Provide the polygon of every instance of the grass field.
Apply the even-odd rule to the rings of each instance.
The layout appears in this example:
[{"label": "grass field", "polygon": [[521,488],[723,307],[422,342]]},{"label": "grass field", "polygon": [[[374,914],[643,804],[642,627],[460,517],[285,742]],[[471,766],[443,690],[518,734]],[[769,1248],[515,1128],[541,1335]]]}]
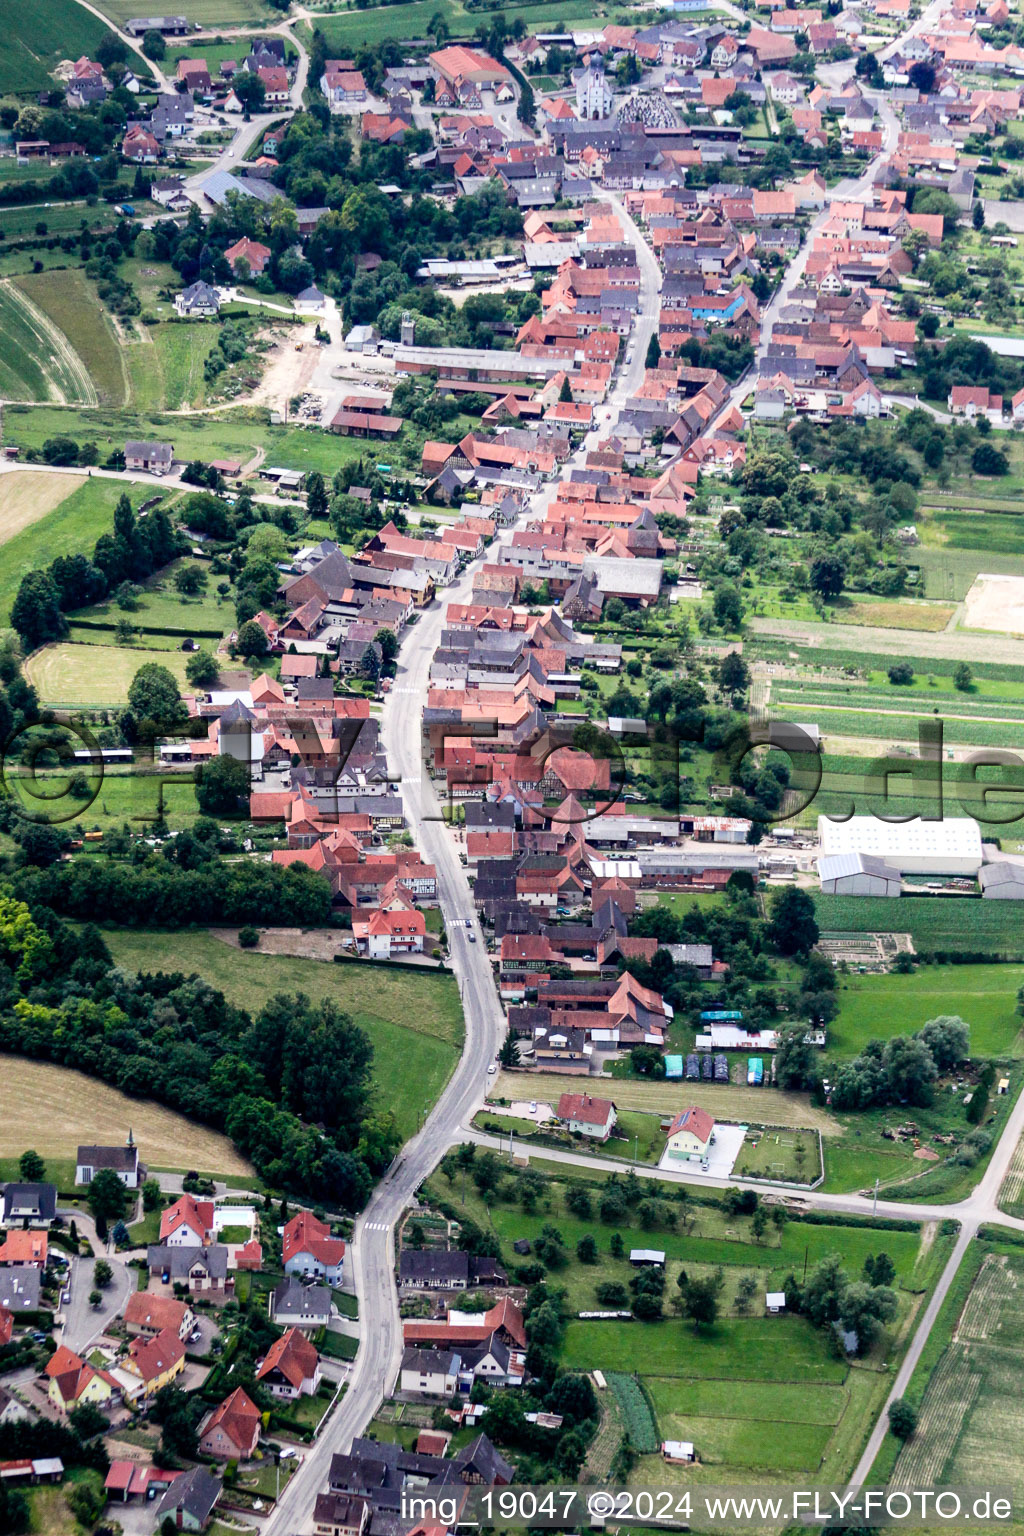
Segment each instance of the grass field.
[{"label": "grass field", "polygon": [[816,894],[814,898],[818,923],[822,931],[837,932],[905,931],[911,934],[918,950],[951,952],[976,951],[1014,956],[1024,955],[1024,940],[1019,913],[1011,902],[930,898],[904,898],[894,901],[883,898],[831,896]]},{"label": "grass field", "polygon": [[85,475],[58,474],[41,470],[20,469],[0,477],[0,544],[6,544],[25,529],[49,514],[71,494],[85,483]]},{"label": "grass field", "polygon": [[[853,704],[826,708],[795,702],[780,702],[773,705],[773,712],[786,719],[805,722],[809,719],[819,727],[823,737],[872,738],[882,742],[917,743],[920,715],[859,708]],[[1024,722],[1017,720],[1000,720],[990,721],[957,718],[954,705],[947,716],[941,712],[935,718],[942,718],[945,741],[969,746],[1024,747]],[[998,715],[998,708],[993,708],[992,713]]]},{"label": "grass field", "polygon": [[18,286],[64,335],[86,368],[100,402],[118,404],[125,402],[127,381],[122,359],[122,352],[112,324],[92,284],[80,269],[64,269],[16,278]]},{"label": "grass field", "polygon": [[[415,0],[401,7],[401,14],[396,14],[394,7],[387,6],[316,16],[316,24],[325,35],[330,49],[350,48],[361,42],[376,43],[389,39],[403,40],[427,36],[431,17],[438,12],[444,17],[453,36],[471,36],[477,20],[458,0],[439,0],[436,5],[427,0]],[[594,19],[595,26],[600,26],[618,16],[618,8],[597,0],[562,0],[557,4],[512,4],[501,7],[501,18],[509,25],[520,16],[529,28],[549,29],[558,24]]]},{"label": "grass field", "polygon": [[373,968],[243,952],[206,933],[177,934],[113,931],[104,935],[117,964],[129,969],[197,971],[231,1000],[255,1013],[274,992],[303,992],[314,1000],[329,998],[345,1008],[367,1031],[374,1044],[374,1078],[382,1108],[393,1109],[404,1139],[418,1130],[425,1112],[434,1104],[454,1067],[464,1028],[455,979],[405,970],[388,972]]},{"label": "grass field", "polygon": [[[150,657],[131,646],[82,646],[65,641],[42,647],[25,662],[24,675],[38,691],[41,703],[56,706],[84,705],[91,706],[124,705],[128,688],[138,668]],[[187,656],[179,651],[162,654],[161,661],[176,677],[181,687],[186,686],[185,667]]]},{"label": "grass field", "polygon": [[[944,1013],[957,1012],[971,1027],[971,1054],[976,1057],[1021,1054],[1020,1019],[1015,1012],[1016,993],[1024,982],[1024,967],[1009,965],[923,965],[910,975],[886,974],[843,977],[838,979],[839,1016],[829,1029],[829,1055],[842,1058],[856,1055],[871,1038],[888,1038],[891,1034],[916,1031],[928,1020]],[[899,920],[891,919],[892,927],[899,928]]]},{"label": "grass field", "polygon": [[36,303],[32,294],[20,288],[25,277],[0,283],[0,323],[4,336],[4,348],[0,360],[0,393],[6,399],[95,404],[98,397],[84,363],[51,319]]},{"label": "grass field", "polygon": [[131,1127],[144,1162],[171,1168],[195,1167],[211,1173],[245,1175],[250,1167],[226,1138],[150,1101],[131,1098],[92,1077],[51,1064],[6,1055],[0,1056],[0,1072],[4,1085],[4,1113],[0,1127],[0,1157],[17,1157],[30,1146],[46,1158],[73,1159],[79,1143],[122,1144]]},{"label": "grass field", "polygon": [[50,71],[61,59],[78,57],[82,54],[92,55],[97,45],[108,32],[102,22],[71,0],[33,0],[32,5],[5,7],[4,24],[0,38],[0,94],[34,93],[51,86]]},{"label": "grass field", "polygon": [[373,464],[379,461],[380,448],[366,441],[298,427],[270,427],[268,411],[242,407],[205,416],[168,416],[155,412],[91,409],[71,412],[50,406],[9,408],[4,412],[5,441],[39,449],[48,437],[68,433],[78,441],[96,441],[103,454],[134,437],[172,441],[179,459],[239,458],[246,461],[262,446],[270,462],[304,471],[314,469],[331,476],[341,464],[362,458]]},{"label": "grass field", "polygon": [[174,410],[186,405],[201,406],[207,400],[203,367],[219,336],[216,326],[161,324],[137,327],[135,333],[138,338],[125,346],[124,357],[128,368],[133,404],[140,412]]},{"label": "grass field", "polygon": [[[57,556],[90,552],[98,536],[112,530],[114,509],[121,494],[127,493],[134,508],[153,495],[152,487],[129,482],[91,477],[82,482],[75,476],[55,475],[46,476],[55,484],[67,486],[67,493],[46,515],[8,536],[3,545],[3,559],[0,563],[0,623],[8,623],[11,606],[23,576],[30,571],[42,568]],[[4,495],[7,484],[18,477],[12,475],[0,478],[0,507],[5,506]],[[65,418],[64,426],[71,425],[71,418]],[[5,427],[9,415],[5,412]]]},{"label": "grass field", "polygon": [[[81,620],[96,620],[113,624],[120,618],[126,618],[141,631],[172,630],[199,632],[212,631],[223,633],[234,625],[234,613],[230,598],[225,599],[216,593],[217,579],[209,580],[205,593],[193,598],[187,598],[178,593],[174,585],[174,576],[179,568],[194,563],[187,559],[173,562],[147,584],[137,599],[137,607],[129,612],[122,611],[113,600],[77,611],[75,617]],[[112,641],[109,632],[96,631],[91,634],[92,642]]]}]

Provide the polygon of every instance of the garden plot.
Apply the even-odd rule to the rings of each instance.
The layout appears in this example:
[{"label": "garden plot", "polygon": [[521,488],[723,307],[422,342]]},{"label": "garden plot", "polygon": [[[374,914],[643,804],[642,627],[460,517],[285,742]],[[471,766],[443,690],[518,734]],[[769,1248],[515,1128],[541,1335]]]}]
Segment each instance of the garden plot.
[{"label": "garden plot", "polygon": [[966,596],[962,623],[965,628],[989,630],[1005,634],[1024,634],[1024,577],[983,572],[977,576]]}]

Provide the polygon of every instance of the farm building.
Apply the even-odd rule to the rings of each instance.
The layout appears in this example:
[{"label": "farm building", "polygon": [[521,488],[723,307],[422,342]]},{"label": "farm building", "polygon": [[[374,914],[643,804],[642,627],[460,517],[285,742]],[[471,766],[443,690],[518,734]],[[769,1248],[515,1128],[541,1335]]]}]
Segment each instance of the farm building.
[{"label": "farm building", "polygon": [[1016,900],[1024,899],[1024,866],[1012,864],[1007,861],[1000,860],[982,866],[978,876],[983,897],[991,899]]},{"label": "farm building", "polygon": [[692,1463],[695,1459],[695,1449],[692,1442],[682,1441],[664,1441],[661,1446],[661,1453],[664,1460],[671,1464]]},{"label": "farm building", "polygon": [[981,866],[983,857],[980,828],[972,817],[952,817],[939,821],[886,822],[870,816],[854,816],[843,823],[819,815],[817,828],[820,847],[819,864],[835,856],[854,853],[881,861],[900,874],[975,876]]},{"label": "farm building", "polygon": [[699,1107],[691,1106],[677,1115],[673,1120],[668,1131],[667,1153],[670,1159],[678,1161],[706,1160],[709,1146],[714,1142],[714,1117]]},{"label": "farm building", "polygon": [[902,888],[902,880],[898,871],[882,859],[857,852],[848,852],[820,858],[817,862],[822,894],[829,895],[900,897]]},{"label": "farm building", "polygon": [[770,1315],[778,1315],[784,1312],[786,1308],[786,1297],[785,1292],[767,1292],[765,1299],[766,1312]]},{"label": "farm building", "polygon": [[660,1250],[644,1249],[631,1249],[629,1256],[629,1262],[635,1268],[641,1268],[664,1267],[666,1258],[665,1252]]}]

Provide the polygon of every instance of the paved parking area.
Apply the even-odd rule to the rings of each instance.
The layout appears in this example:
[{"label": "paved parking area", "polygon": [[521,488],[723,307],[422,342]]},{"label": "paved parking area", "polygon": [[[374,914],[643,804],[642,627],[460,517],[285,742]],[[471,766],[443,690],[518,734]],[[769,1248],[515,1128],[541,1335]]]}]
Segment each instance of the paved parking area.
[{"label": "paved parking area", "polygon": [[704,1169],[700,1163],[671,1159],[666,1150],[658,1165],[662,1170],[679,1172],[684,1169],[687,1177],[696,1180],[729,1178],[742,1147],[747,1127],[741,1124],[735,1125],[716,1122],[714,1133],[715,1139],[709,1150],[708,1167]]}]

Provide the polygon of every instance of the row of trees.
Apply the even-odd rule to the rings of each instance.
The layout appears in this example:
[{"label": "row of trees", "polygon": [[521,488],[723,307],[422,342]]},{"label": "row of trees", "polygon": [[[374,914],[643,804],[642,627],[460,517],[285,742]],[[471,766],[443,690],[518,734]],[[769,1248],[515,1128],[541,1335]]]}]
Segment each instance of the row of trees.
[{"label": "row of trees", "polygon": [[90,556],[83,554],[59,556],[44,570],[30,572],[21,580],[10,618],[27,652],[67,634],[66,613],[104,600],[124,582],[142,582],[185,550],[185,545],[162,506],[151,509],[144,518],[137,518],[127,494],[122,494],[115,508],[112,533],[100,535]]}]

